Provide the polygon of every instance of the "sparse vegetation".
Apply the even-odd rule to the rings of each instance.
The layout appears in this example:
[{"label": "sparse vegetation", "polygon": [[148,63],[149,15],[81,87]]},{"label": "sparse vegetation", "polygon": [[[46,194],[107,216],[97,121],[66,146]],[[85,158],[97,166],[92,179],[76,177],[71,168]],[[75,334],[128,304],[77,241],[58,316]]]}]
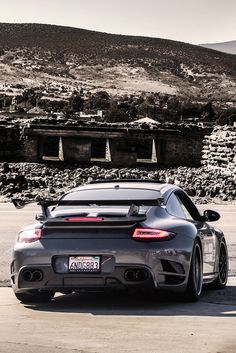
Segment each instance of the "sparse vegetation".
[{"label": "sparse vegetation", "polygon": [[105,121],[132,121],[141,116],[147,116],[155,120],[177,122],[181,120],[219,121],[220,124],[228,123],[232,124],[235,119],[235,113],[229,110],[236,108],[236,56],[221,53],[201,47],[163,39],[114,35],[67,27],[35,24],[0,24],[0,56],[2,91],[0,89],[0,107],[5,110],[10,106],[13,95],[17,98],[18,112],[22,113],[36,105],[48,112],[64,112],[67,118],[80,111],[95,113],[99,110],[103,110]]}]

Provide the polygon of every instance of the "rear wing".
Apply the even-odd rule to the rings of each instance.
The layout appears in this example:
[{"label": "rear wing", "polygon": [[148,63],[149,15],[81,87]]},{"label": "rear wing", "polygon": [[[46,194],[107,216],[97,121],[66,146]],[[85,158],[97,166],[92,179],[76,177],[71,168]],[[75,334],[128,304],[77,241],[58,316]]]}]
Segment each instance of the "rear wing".
[{"label": "rear wing", "polygon": [[[57,200],[42,200],[36,203],[42,207],[42,212],[43,220],[51,216],[51,213],[49,207],[54,206],[129,206],[128,216],[137,216],[139,212],[139,206],[164,206],[164,198],[154,198],[152,199],[137,199],[115,200],[65,200],[61,199]],[[12,199],[14,206],[18,209],[22,209],[27,205],[31,203],[35,203],[35,201],[29,200],[16,199]]]}]

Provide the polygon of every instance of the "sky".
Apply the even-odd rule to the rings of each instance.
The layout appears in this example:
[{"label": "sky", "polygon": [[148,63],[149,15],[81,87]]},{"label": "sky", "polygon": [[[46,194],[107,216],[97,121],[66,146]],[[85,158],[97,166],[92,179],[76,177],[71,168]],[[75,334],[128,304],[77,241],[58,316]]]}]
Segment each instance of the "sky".
[{"label": "sky", "polygon": [[0,22],[21,23],[43,23],[61,25],[119,34],[148,36],[176,40],[194,44],[223,42],[224,41],[236,40],[236,0],[0,0]]}]

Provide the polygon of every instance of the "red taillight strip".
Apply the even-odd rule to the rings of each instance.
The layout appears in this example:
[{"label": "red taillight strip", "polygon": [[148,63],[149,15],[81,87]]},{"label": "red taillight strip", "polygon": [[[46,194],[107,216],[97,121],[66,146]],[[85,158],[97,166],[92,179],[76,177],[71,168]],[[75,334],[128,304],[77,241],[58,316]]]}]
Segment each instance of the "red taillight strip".
[{"label": "red taillight strip", "polygon": [[137,227],[134,232],[132,237],[133,239],[142,240],[165,240],[172,239],[175,235],[175,233],[172,233],[164,230],[156,229],[146,229],[142,228],[138,229]]},{"label": "red taillight strip", "polygon": [[104,218],[100,217],[70,217],[65,219],[67,220],[65,221],[74,222],[78,222],[82,221],[83,223],[83,221],[88,222],[99,222],[104,220]]},{"label": "red taillight strip", "polygon": [[40,228],[36,229],[32,229],[26,230],[23,231],[18,234],[18,242],[25,243],[29,243],[34,242],[40,239],[41,239],[42,235],[42,229]]}]

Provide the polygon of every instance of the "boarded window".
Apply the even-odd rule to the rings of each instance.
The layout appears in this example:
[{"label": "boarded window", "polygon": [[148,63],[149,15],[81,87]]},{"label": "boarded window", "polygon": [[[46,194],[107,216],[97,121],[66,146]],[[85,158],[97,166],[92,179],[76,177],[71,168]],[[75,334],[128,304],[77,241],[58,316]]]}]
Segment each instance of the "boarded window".
[{"label": "boarded window", "polygon": [[43,157],[42,157],[44,160],[49,159],[47,160],[54,159],[59,159],[59,137],[49,136],[47,137],[45,137],[43,143]]},{"label": "boarded window", "polygon": [[152,151],[153,141],[149,139],[144,139],[146,140],[140,140],[138,144],[137,142],[137,159],[139,160],[143,160],[143,161],[147,160],[151,160],[152,158]]},{"label": "boarded window", "polygon": [[93,139],[91,145],[91,159],[105,159],[106,157],[106,139],[102,138],[96,138],[98,139]]}]

